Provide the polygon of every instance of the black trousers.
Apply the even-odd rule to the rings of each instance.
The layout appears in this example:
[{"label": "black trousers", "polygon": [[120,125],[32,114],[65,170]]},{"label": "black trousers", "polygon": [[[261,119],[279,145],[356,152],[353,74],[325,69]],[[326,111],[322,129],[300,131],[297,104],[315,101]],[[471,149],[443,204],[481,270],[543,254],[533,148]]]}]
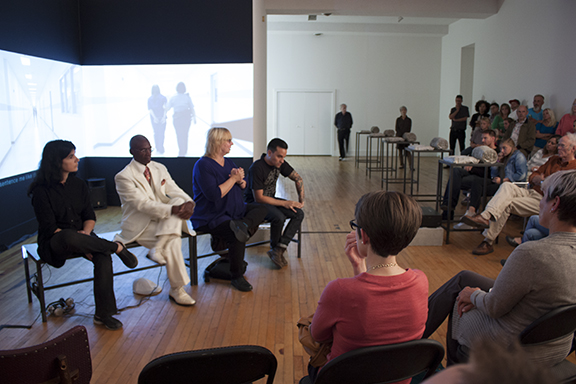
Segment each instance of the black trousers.
[{"label": "black trousers", "polygon": [[[268,210],[265,220],[269,221],[271,225],[270,232],[270,245],[272,249],[279,243],[283,244],[287,246],[294,237],[302,222],[304,217],[304,213],[301,209],[295,208],[295,211],[282,207],[265,204]],[[283,233],[284,223],[287,218],[289,221]]]},{"label": "black trousers", "polygon": [[[230,263],[230,270],[232,279],[234,279],[242,276],[241,269],[241,264],[244,258],[245,247],[246,243],[237,240],[230,226],[230,220],[227,220],[211,230],[207,225],[198,228],[197,231],[206,232],[216,237],[222,238],[226,242],[228,249],[228,256]],[[248,226],[249,230],[257,229],[258,225],[264,221],[268,211],[265,205],[259,204],[247,204],[245,216],[239,220],[243,222]]]},{"label": "black trousers", "polygon": [[340,155],[341,158],[345,158],[348,150],[348,146],[350,134],[350,129],[339,129],[338,132],[338,139]]},{"label": "black trousers", "polygon": [[452,314],[456,299],[462,289],[468,286],[473,287],[477,287],[484,291],[488,291],[494,285],[494,280],[470,271],[465,270],[460,272],[435,291],[428,299],[428,317],[425,330],[422,338],[428,338],[437,330],[448,316],[448,328],[446,336],[446,347],[447,365],[458,364],[457,350],[460,344],[452,338]]},{"label": "black trousers", "polygon": [[92,261],[94,268],[94,281],[93,286],[95,305],[95,315],[100,317],[109,316],[117,313],[116,301],[114,292],[113,281],[113,271],[111,254],[116,252],[118,244],[104,239],[98,238],[93,231],[90,236],[81,234],[74,230],[69,229],[65,229],[53,235],[50,241],[51,252],[53,259],[65,260],[78,257],[83,257],[88,253],[92,254]]},{"label": "black trousers", "polygon": [[460,150],[461,153],[465,148],[465,139],[466,131],[464,130],[457,130],[451,129],[450,132],[449,138],[450,148],[453,152],[455,155],[456,142],[458,139]]}]

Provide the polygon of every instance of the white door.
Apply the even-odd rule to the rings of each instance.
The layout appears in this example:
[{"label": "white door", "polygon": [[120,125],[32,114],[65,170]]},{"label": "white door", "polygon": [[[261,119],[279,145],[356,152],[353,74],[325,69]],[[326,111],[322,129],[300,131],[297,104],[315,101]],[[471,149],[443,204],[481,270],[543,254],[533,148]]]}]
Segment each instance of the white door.
[{"label": "white door", "polygon": [[277,114],[277,135],[288,143],[289,147],[288,153],[294,155],[331,155],[331,144],[334,139],[333,119],[334,91],[276,91],[277,102],[276,106]]}]

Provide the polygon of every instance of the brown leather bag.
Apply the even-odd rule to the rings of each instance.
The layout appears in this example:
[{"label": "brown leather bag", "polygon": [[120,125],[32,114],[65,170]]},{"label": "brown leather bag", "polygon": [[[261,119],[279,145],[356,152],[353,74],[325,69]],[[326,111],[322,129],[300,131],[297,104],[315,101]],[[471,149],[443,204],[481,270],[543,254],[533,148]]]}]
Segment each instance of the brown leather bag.
[{"label": "brown leather bag", "polygon": [[313,318],[313,313],[312,315],[300,318],[297,323],[298,331],[298,338],[304,349],[310,356],[309,364],[314,367],[321,367],[327,363],[327,355],[331,350],[332,342],[320,343],[314,340],[311,335],[309,327]]}]

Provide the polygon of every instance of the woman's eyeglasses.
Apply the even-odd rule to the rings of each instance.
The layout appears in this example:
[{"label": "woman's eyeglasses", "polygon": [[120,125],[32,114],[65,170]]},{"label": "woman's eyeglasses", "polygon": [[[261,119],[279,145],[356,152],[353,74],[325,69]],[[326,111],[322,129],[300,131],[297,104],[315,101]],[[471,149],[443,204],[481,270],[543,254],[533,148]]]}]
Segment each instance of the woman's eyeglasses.
[{"label": "woman's eyeglasses", "polygon": [[351,219],[349,223],[352,230],[357,230],[362,228],[360,226],[356,224],[355,220],[353,219],[352,221]]}]

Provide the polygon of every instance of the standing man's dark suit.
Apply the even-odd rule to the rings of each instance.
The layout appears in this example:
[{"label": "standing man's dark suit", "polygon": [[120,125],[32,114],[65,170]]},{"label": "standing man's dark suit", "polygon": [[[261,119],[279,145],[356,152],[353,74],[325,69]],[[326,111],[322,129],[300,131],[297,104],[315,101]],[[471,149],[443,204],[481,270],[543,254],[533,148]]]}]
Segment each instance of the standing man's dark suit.
[{"label": "standing man's dark suit", "polygon": [[340,160],[344,159],[348,150],[348,146],[351,129],[353,122],[352,117],[350,113],[346,111],[346,104],[341,104],[340,108],[341,112],[337,113],[335,117],[334,124],[338,130],[338,139],[340,155]]}]

